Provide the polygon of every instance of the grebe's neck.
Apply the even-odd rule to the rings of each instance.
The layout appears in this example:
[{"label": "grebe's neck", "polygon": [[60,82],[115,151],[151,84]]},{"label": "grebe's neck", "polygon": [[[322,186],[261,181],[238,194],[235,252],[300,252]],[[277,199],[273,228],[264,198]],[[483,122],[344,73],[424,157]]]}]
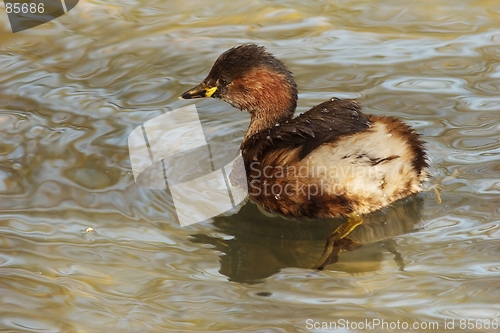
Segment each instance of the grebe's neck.
[{"label": "grebe's neck", "polygon": [[292,118],[294,113],[295,108],[294,106],[293,110],[283,110],[279,112],[261,112],[251,113],[251,120],[243,141],[260,132],[267,129],[272,127],[279,123],[282,123]]},{"label": "grebe's neck", "polygon": [[262,131],[292,118],[297,104],[297,89],[292,77],[287,73],[280,73],[274,72],[266,68],[259,68],[252,71],[243,77],[233,82],[233,89],[241,91],[246,87],[252,87],[243,94],[233,94],[232,99],[227,101],[242,110],[249,112],[251,116],[251,122],[243,140],[243,143],[252,136]]}]

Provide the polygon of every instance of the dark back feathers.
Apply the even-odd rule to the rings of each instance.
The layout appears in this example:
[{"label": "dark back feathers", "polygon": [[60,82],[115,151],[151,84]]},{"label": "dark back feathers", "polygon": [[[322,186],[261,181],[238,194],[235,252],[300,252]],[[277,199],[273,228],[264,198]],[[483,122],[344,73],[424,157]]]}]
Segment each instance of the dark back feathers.
[{"label": "dark back feathers", "polygon": [[359,104],[353,100],[333,98],[330,100],[322,103],[314,107],[307,112],[295,118],[286,121],[282,123],[278,123],[273,127],[262,131],[252,136],[244,141],[241,146],[246,165],[259,159],[260,155],[266,151],[278,148],[300,148],[298,158],[301,160],[323,143],[335,141],[335,138],[359,132],[364,130],[370,126],[370,122],[367,117],[361,111]]}]

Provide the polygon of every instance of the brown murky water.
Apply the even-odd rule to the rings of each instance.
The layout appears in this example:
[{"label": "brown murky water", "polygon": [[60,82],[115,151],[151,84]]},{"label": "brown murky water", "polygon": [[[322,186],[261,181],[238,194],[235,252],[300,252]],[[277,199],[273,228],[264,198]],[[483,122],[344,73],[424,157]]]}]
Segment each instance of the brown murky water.
[{"label": "brown murky water", "polygon": [[[244,4],[230,1],[82,1],[64,17],[25,32],[11,34],[4,9],[0,9],[0,269],[0,332],[333,332],[334,325],[322,330],[324,322],[337,324],[338,332],[399,331],[452,331],[496,332],[500,321],[500,8],[498,1],[441,0],[412,2],[392,1],[256,1]],[[179,226],[169,191],[142,189],[134,183],[127,145],[129,132],[149,119],[190,103],[176,100],[178,95],[204,78],[216,57],[227,48],[247,41],[262,44],[284,61],[296,75],[300,92],[299,113],[332,96],[358,98],[367,113],[397,115],[414,126],[426,139],[434,177],[428,186],[440,188],[441,204],[433,190],[367,217],[364,224],[352,236],[365,244],[359,250],[341,253],[340,262],[315,275],[310,268],[320,256],[326,235],[341,221],[293,221],[265,215],[249,203],[237,214],[186,227]],[[214,99],[196,102],[210,138],[238,145],[248,123],[248,116]],[[363,324],[377,324],[381,325],[364,329]]]}]

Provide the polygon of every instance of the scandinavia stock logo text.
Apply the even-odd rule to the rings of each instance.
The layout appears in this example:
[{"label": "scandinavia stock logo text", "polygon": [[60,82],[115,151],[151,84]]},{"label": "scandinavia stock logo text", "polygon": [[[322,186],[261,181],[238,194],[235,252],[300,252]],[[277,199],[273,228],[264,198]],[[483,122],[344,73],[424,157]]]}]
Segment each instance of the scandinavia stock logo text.
[{"label": "scandinavia stock logo text", "polygon": [[168,185],[179,221],[182,226],[198,223],[226,212],[233,212],[240,207],[247,197],[248,192],[245,184],[240,184],[236,187],[232,185],[229,176],[232,172],[239,174],[245,174],[241,152],[230,162],[219,168],[215,167],[221,164],[218,154],[214,153],[214,147],[207,143],[201,123],[195,105],[190,105],[158,116],[146,122],[133,130],[128,139],[130,157],[134,178],[137,185],[143,188],[156,189],[166,189]]}]

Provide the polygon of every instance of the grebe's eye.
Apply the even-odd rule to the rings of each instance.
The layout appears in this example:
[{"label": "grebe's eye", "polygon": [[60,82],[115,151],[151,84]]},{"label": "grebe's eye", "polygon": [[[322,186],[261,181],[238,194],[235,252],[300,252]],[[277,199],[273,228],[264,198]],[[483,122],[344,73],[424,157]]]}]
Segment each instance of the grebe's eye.
[{"label": "grebe's eye", "polygon": [[224,86],[228,83],[227,82],[224,78],[219,78],[216,83],[217,85],[221,85]]}]

